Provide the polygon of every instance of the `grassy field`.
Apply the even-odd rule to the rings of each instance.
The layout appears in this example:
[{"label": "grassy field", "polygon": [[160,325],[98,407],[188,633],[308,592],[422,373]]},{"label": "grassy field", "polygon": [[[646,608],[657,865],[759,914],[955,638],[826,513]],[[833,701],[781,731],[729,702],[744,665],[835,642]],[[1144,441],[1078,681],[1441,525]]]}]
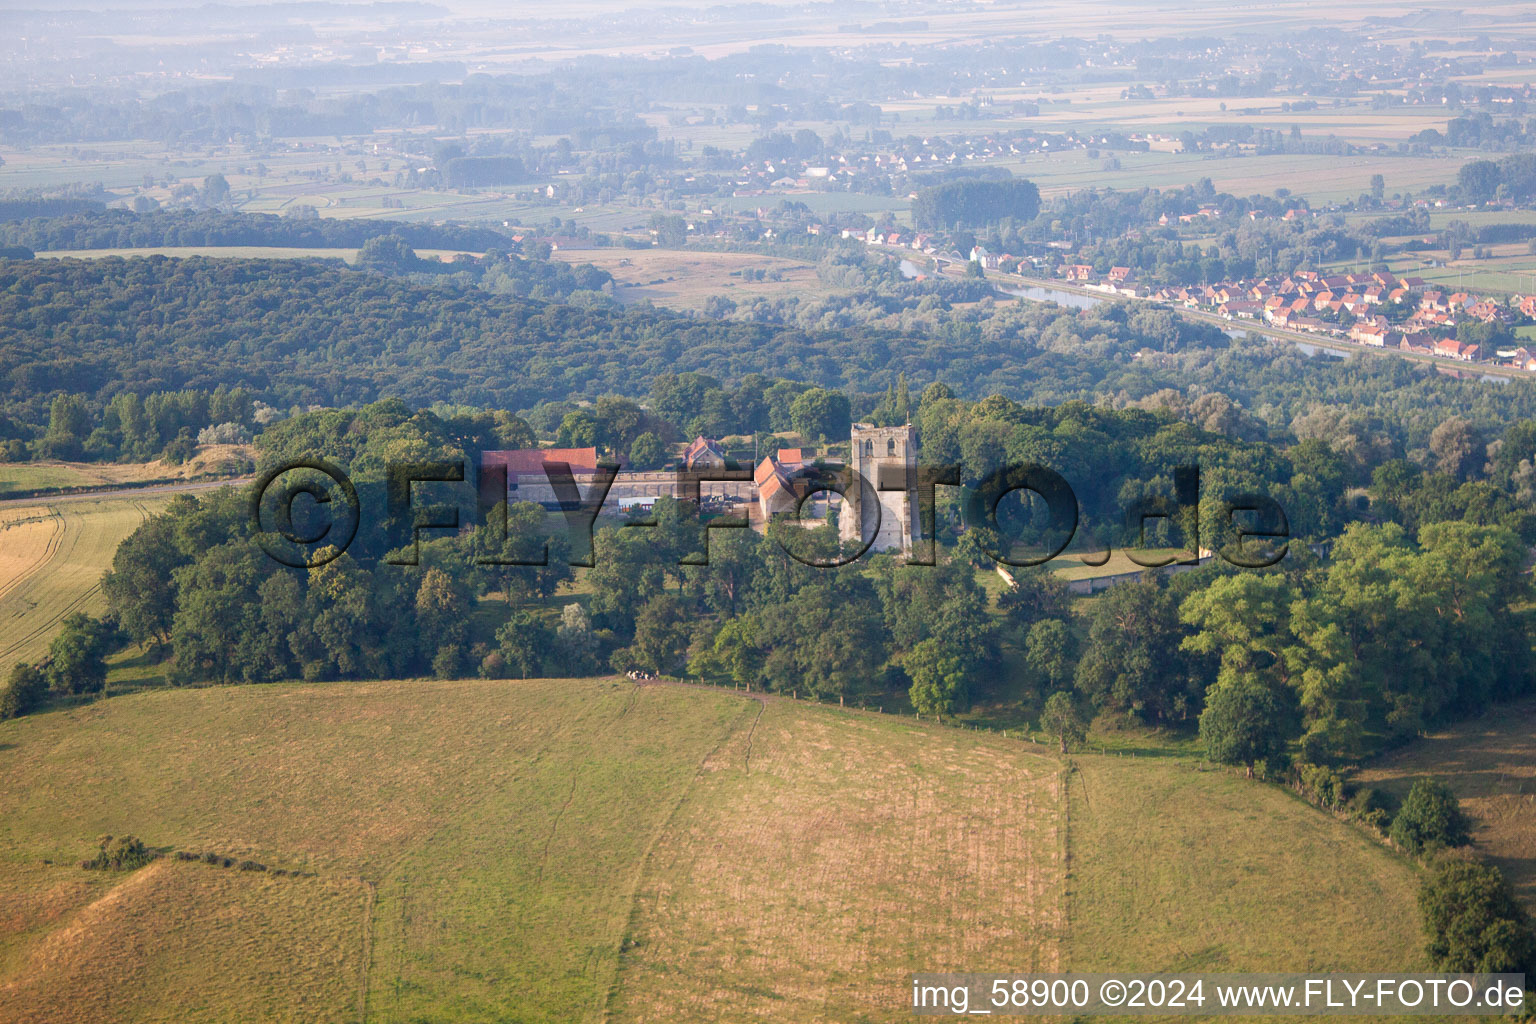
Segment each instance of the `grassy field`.
[{"label": "grassy field", "polygon": [[1428,971],[1415,904],[1416,882],[1410,869],[1360,832],[1318,812],[1278,788],[1256,785],[1227,771],[1199,770],[1195,761],[1083,756],[1070,784],[1071,873],[1068,957],[1074,970],[1170,972],[1325,971]]},{"label": "grassy field", "polygon": [[[1126,573],[1149,571],[1147,567],[1133,561],[1126,549],[1116,548],[1111,552],[1107,561],[1100,565],[1085,564],[1082,555],[1063,555],[1046,564],[1060,578],[1066,581],[1093,579]],[[1136,550],[1136,555],[1144,561],[1158,562],[1168,559],[1179,559],[1192,557],[1188,552],[1174,548],[1152,548],[1144,550]],[[1095,560],[1104,558],[1102,548],[1099,552],[1089,554]]]},{"label": "grassy field", "polygon": [[118,544],[152,512],[169,501],[163,495],[96,500],[65,501],[0,509],[0,672],[7,672],[16,661],[41,659],[62,619],[74,611],[99,614],[105,607],[99,581]]},{"label": "grassy field", "polygon": [[1473,838],[1479,850],[1504,871],[1528,907],[1536,911],[1536,703],[1527,702],[1425,737],[1359,772],[1354,781],[1363,786],[1374,786],[1402,797],[1418,778],[1436,778],[1451,786],[1474,823]]},{"label": "grassy field", "polygon": [[153,481],[190,480],[227,474],[232,463],[254,461],[255,449],[249,445],[206,445],[200,447],[194,457],[179,465],[158,461],[141,463],[66,462],[50,461],[0,463],[0,500],[12,495],[48,489],[61,490],[105,487]]},{"label": "grassy field", "polygon": [[[641,250],[597,249],[559,252],[555,257],[573,264],[590,264],[613,274],[620,302],[630,303],[648,300],[661,307],[701,309],[710,296],[719,295],[744,305],[759,297],[779,297],[791,294],[811,296],[827,292],[814,265],[790,259],[738,253],[660,249]],[[742,271],[750,269],[774,272],[781,280],[744,281]]]},{"label": "grassy field", "polygon": [[[326,1021],[905,1021],[906,976],[914,970],[1197,966],[1210,969],[1407,968],[1419,963],[1409,867],[1345,827],[1272,789],[1167,760],[1087,757],[1072,777],[1043,748],[990,734],[723,691],[600,680],[286,685],[144,692],[0,725],[0,1020]],[[75,867],[99,834],[128,832],[159,848],[211,852],[303,873],[297,878],[168,859],[131,874],[96,874]]]}]

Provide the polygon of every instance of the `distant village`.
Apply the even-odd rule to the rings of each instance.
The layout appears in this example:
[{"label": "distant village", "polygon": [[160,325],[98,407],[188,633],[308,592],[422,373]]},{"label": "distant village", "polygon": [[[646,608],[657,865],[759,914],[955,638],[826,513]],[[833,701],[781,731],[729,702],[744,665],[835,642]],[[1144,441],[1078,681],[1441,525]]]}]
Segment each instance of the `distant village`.
[{"label": "distant village", "polygon": [[[1030,276],[1048,276],[1109,297],[1150,301],[1208,313],[1232,321],[1261,321],[1276,328],[1379,349],[1389,349],[1469,363],[1485,363],[1536,373],[1536,342],[1488,345],[1457,338],[1464,323],[1509,327],[1536,322],[1536,295],[1483,295],[1453,290],[1417,277],[1399,277],[1387,271],[1342,274],[1299,269],[1287,275],[1190,286],[1154,287],[1141,283],[1134,268],[1118,265],[1101,274],[1092,264],[1068,262],[1053,266],[1048,258],[994,254],[979,244],[964,254],[944,251],[942,235],[872,228],[865,232],[844,231],[844,237],[862,237],[867,244],[913,250],[942,260],[967,261],[984,269]],[[1513,339],[1512,330],[1485,332]]]},{"label": "distant village", "polygon": [[1536,341],[1530,346],[1511,344],[1494,348],[1456,338],[1455,332],[1465,322],[1511,325],[1536,319],[1536,296],[1514,295],[1507,303],[1500,298],[1444,289],[1416,277],[1399,278],[1388,272],[1333,274],[1300,270],[1289,275],[1198,286],[1151,288],[1138,284],[1131,269],[1117,266],[1101,277],[1086,265],[1063,267],[1062,279],[1114,296],[1155,301],[1212,313],[1227,320],[1261,320],[1278,328],[1341,340],[1373,348],[1388,348],[1464,362],[1483,362],[1536,372]]}]

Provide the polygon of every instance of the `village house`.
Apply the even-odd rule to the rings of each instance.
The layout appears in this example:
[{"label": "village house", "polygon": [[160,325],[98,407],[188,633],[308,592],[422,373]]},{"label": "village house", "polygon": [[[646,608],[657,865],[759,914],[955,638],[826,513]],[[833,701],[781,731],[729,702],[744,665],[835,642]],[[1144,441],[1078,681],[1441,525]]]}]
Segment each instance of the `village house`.
[{"label": "village house", "polygon": [[804,495],[808,483],[796,476],[805,468],[808,454],[804,449],[782,449],[764,458],[754,470],[754,479],[761,516],[765,522],[775,515],[793,511]]},{"label": "village house", "polygon": [[1433,350],[1435,355],[1469,362],[1478,358],[1479,346],[1475,344],[1464,344],[1452,339],[1447,338],[1435,342]]},{"label": "village house", "polygon": [[1216,311],[1226,319],[1255,319],[1262,315],[1263,309],[1262,304],[1248,300],[1231,300],[1220,305]]},{"label": "village house", "polygon": [[1365,323],[1357,323],[1350,331],[1348,336],[1351,340],[1361,344],[1376,347],[1383,347],[1386,341],[1387,331],[1384,327]]},{"label": "village house", "polygon": [[724,468],[727,462],[726,452],[719,442],[700,435],[695,438],[684,452],[683,463],[686,469],[713,469]]}]

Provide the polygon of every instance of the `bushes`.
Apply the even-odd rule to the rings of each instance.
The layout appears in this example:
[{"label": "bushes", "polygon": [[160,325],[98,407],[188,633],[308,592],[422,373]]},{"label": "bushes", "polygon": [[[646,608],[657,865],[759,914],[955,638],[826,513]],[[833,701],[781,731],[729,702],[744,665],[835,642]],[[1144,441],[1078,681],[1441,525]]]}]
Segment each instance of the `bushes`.
[{"label": "bushes", "polygon": [[1349,799],[1348,808],[1350,815],[1356,820],[1380,832],[1386,833],[1391,821],[1391,813],[1381,793],[1373,788],[1367,787],[1356,791]]},{"label": "bushes", "polygon": [[140,839],[131,835],[119,837],[114,841],[114,837],[107,835],[100,840],[98,852],[95,857],[81,862],[81,867],[88,870],[132,871],[144,866],[158,855],[148,850]]},{"label": "bushes", "polygon": [[1299,792],[1313,803],[1330,810],[1339,808],[1344,802],[1345,783],[1342,775],[1334,769],[1325,766],[1310,764],[1297,765],[1296,785]]},{"label": "bushes", "polygon": [[264,864],[250,859],[238,859],[213,852],[198,852],[182,850],[174,853],[174,860],[188,862],[200,862],[210,866],[249,872],[266,873],[276,877],[313,877],[313,873],[308,873],[295,869],[270,868]]},{"label": "bushes", "polygon": [[1454,794],[1444,783],[1422,778],[1414,784],[1391,826],[1390,833],[1393,842],[1407,852],[1415,854],[1440,848],[1463,846],[1470,842],[1469,824]]},{"label": "bushes", "polygon": [[1435,862],[1417,897],[1424,920],[1427,951],[1437,967],[1445,971],[1491,973],[1536,971],[1536,937],[1529,917],[1516,901],[1504,877],[1495,868],[1451,854]]}]

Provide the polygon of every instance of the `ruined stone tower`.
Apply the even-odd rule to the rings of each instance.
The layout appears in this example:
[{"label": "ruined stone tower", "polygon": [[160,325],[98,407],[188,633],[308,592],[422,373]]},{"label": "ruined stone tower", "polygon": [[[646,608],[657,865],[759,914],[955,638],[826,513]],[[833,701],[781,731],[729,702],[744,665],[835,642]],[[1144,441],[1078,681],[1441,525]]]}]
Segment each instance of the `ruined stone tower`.
[{"label": "ruined stone tower", "polygon": [[910,553],[917,526],[918,509],[915,430],[910,426],[877,427],[854,423],[851,434],[851,466],[857,484],[850,487],[840,520],[840,535],[845,541],[874,538],[870,551],[900,550]]}]

